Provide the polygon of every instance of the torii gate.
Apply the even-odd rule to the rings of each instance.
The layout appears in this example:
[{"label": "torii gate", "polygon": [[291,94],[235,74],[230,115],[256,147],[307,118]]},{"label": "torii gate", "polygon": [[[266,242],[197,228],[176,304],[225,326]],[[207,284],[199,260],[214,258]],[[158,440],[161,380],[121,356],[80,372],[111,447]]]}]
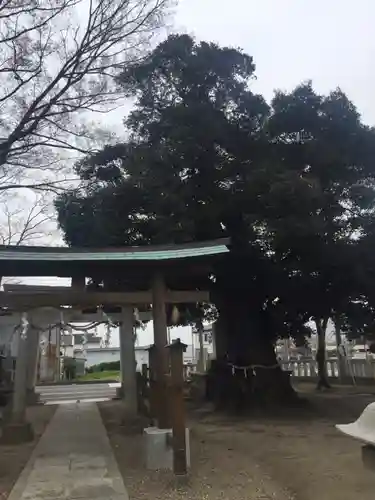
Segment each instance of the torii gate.
[{"label": "torii gate", "polygon": [[[28,377],[27,384],[28,400],[33,401],[37,399],[35,392],[35,378],[37,361],[38,347],[40,344],[40,334],[49,330],[51,326],[69,327],[73,324],[82,323],[93,323],[98,324],[110,321],[117,324],[121,323],[121,310],[117,312],[112,310],[107,314],[104,310],[100,309],[93,311],[81,311],[74,309],[62,309],[47,307],[33,310],[32,315],[32,325],[34,332],[29,338],[28,357]],[[16,358],[17,354],[18,342],[17,329],[21,326],[22,314],[18,312],[6,312],[2,316],[0,311],[0,346],[6,347],[8,355],[12,358]],[[54,294],[57,292],[67,293],[71,287],[42,286],[5,284],[3,288],[5,292],[29,294],[44,293]],[[152,313],[150,310],[144,311],[137,310],[134,315],[135,321],[146,322],[152,319]],[[122,369],[126,369],[124,361],[120,364]],[[59,342],[55,344],[59,348]]]},{"label": "torii gate", "polygon": [[[67,289],[28,292],[17,290],[0,292],[0,308],[9,312],[15,311],[32,314],[38,309],[48,307],[60,308],[64,306],[81,309],[87,307],[120,306],[121,313],[120,342],[124,362],[123,379],[126,411],[135,417],[137,411],[137,395],[133,332],[133,311],[135,306],[151,303],[154,326],[154,340],[156,356],[157,394],[159,414],[157,419],[159,428],[169,428],[166,383],[168,363],[165,347],[168,341],[165,303],[186,303],[209,302],[209,291],[201,288],[214,263],[228,252],[229,239],[199,243],[192,243],[180,245],[116,248],[103,250],[50,247],[18,247],[0,246],[0,276],[55,276],[72,278],[72,286]],[[27,353],[26,342],[31,324],[24,318],[24,331],[20,335],[20,345],[17,362],[11,424],[18,433],[21,427],[26,425],[25,416],[27,368]],[[120,276],[120,291],[103,288],[98,291],[90,291],[85,288],[86,278],[94,278],[98,282],[106,283]],[[184,288],[179,290],[178,285]]]}]

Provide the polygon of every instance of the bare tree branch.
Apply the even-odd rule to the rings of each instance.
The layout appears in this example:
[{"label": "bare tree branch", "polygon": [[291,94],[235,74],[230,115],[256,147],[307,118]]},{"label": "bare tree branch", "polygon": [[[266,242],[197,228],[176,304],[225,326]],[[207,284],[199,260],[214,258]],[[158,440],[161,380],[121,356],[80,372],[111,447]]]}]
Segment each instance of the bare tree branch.
[{"label": "bare tree branch", "polygon": [[[14,191],[6,191],[0,192],[0,245],[12,245],[10,246],[48,244],[55,243],[59,238],[59,234],[56,224],[54,212],[52,204],[52,197],[44,189],[42,192],[34,191],[25,191],[23,196],[20,192]],[[23,282],[18,279],[13,277],[7,277],[2,280],[2,285],[11,283],[14,284]]]},{"label": "bare tree branch", "polygon": [[15,197],[7,196],[2,196],[0,207],[0,245],[13,245],[17,246],[26,244],[28,245],[37,243],[41,238],[45,238],[51,234],[51,228],[54,219],[50,201],[44,194],[35,194],[27,197],[27,198],[19,196]]},{"label": "bare tree branch", "polygon": [[27,173],[36,169],[48,170],[57,162],[60,150],[86,154],[95,149],[95,142],[88,129],[84,127],[83,113],[105,111],[116,105],[121,95],[114,78],[117,73],[143,57],[151,39],[164,22],[164,16],[172,0],[0,0],[0,190],[13,189],[15,184],[29,188],[33,186],[42,188],[49,182],[35,182]]},{"label": "bare tree branch", "polygon": [[63,179],[55,181],[40,183],[24,184],[26,183],[17,184],[6,184],[3,186],[0,185],[0,193],[2,192],[13,191],[21,189],[30,189],[35,191],[46,192],[50,192],[55,194],[59,194],[63,191],[67,189],[67,182],[71,187],[71,183],[78,183],[76,178],[71,179]]}]

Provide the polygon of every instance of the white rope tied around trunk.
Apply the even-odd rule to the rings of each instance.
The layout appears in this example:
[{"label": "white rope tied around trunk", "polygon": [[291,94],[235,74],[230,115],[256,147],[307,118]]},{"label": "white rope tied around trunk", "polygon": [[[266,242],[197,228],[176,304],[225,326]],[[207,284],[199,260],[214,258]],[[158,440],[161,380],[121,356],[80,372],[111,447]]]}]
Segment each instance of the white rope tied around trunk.
[{"label": "white rope tied around trunk", "polygon": [[277,363],[273,365],[267,365],[255,364],[244,366],[240,366],[230,363],[227,364],[232,368],[232,375],[235,375],[236,371],[236,370],[243,371],[244,373],[245,378],[247,378],[248,374],[248,370],[251,370],[253,375],[255,376],[256,375],[256,371],[254,371],[258,368],[263,369],[276,369],[280,367],[281,366]]}]

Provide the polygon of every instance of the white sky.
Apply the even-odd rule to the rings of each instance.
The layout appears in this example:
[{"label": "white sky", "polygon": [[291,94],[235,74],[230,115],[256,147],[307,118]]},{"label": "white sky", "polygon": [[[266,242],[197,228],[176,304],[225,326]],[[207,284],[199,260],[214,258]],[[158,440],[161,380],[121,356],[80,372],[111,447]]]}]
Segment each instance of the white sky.
[{"label": "white sky", "polygon": [[312,79],[314,85],[319,92],[327,92],[339,86],[345,91],[358,107],[367,123],[375,125],[375,38],[373,28],[375,21],[375,2],[370,0],[180,0],[175,21],[176,31],[186,31],[200,39],[241,48],[254,57],[257,79],[253,89],[261,93],[269,100],[272,96],[273,90],[277,88],[290,90],[303,80]]},{"label": "white sky", "polygon": [[[180,338],[182,342],[188,345],[192,345],[192,331],[191,327],[174,327],[170,329],[170,340],[172,341],[178,338]],[[145,330],[138,328],[137,331],[137,345],[141,346],[152,345],[153,343],[153,325],[150,321],[146,326]],[[111,345],[115,347],[119,347],[119,330],[114,328],[111,333],[111,337],[110,341]],[[102,331],[98,331],[98,334],[102,336],[104,335],[104,328]]]},{"label": "white sky", "polygon": [[[275,89],[291,90],[302,81],[311,79],[317,91],[326,93],[340,86],[357,106],[367,124],[375,125],[375,39],[373,28],[375,21],[375,0],[229,0],[180,0],[176,13],[173,31],[190,33],[199,40],[214,41],[221,45],[228,45],[241,48],[254,57],[257,79],[253,85],[253,91],[263,94],[269,102]],[[126,105],[104,118],[106,124],[110,123],[115,128],[119,135],[123,134],[122,120],[130,105]],[[140,344],[152,343],[151,324],[145,332],[140,334]],[[37,281],[46,284],[57,284],[55,279]],[[178,329],[185,339],[188,334]]]},{"label": "white sky", "polygon": [[[242,49],[253,57],[256,65],[256,79],[253,84],[253,91],[262,94],[269,102],[275,89],[291,90],[301,82],[311,79],[317,92],[326,93],[340,86],[357,106],[365,122],[375,126],[375,95],[373,91],[375,87],[375,37],[372,32],[375,21],[375,2],[371,0],[247,0],[180,0],[175,10],[174,25],[169,31],[178,33],[185,32],[196,37],[197,40],[213,41],[221,45],[231,46]],[[123,134],[123,118],[130,108],[129,103],[105,117],[105,124],[111,123],[119,135]]]}]

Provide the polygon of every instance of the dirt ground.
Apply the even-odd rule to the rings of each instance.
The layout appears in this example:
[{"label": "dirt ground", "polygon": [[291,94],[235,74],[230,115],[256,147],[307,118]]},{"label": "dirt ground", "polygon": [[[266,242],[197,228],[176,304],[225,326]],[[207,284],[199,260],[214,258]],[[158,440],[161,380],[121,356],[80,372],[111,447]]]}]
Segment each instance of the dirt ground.
[{"label": "dirt ground", "polygon": [[2,500],[7,498],[13,486],[29,459],[34,448],[47,425],[51,419],[57,407],[51,406],[38,405],[27,408],[27,417],[33,426],[35,434],[34,440],[28,443],[11,446],[0,445],[0,499]]},{"label": "dirt ground", "polygon": [[131,431],[120,424],[121,406],[119,402],[101,403],[100,409],[122,474],[131,500],[152,499],[165,499],[216,500],[221,498],[229,500],[258,500],[263,499],[291,500],[352,500],[357,497],[363,500],[373,500],[375,495],[375,473],[364,469],[361,460],[361,444],[341,434],[334,428],[334,424],[351,422],[358,417],[365,406],[375,400],[375,388],[337,388],[328,393],[317,394],[311,386],[298,387],[309,404],[304,408],[265,415],[255,414],[240,418],[236,418],[215,414],[207,409],[192,410],[189,414],[189,426],[191,430],[191,456],[192,466],[187,484],[177,486],[172,474],[164,472],[147,472],[144,467],[141,434]]}]

